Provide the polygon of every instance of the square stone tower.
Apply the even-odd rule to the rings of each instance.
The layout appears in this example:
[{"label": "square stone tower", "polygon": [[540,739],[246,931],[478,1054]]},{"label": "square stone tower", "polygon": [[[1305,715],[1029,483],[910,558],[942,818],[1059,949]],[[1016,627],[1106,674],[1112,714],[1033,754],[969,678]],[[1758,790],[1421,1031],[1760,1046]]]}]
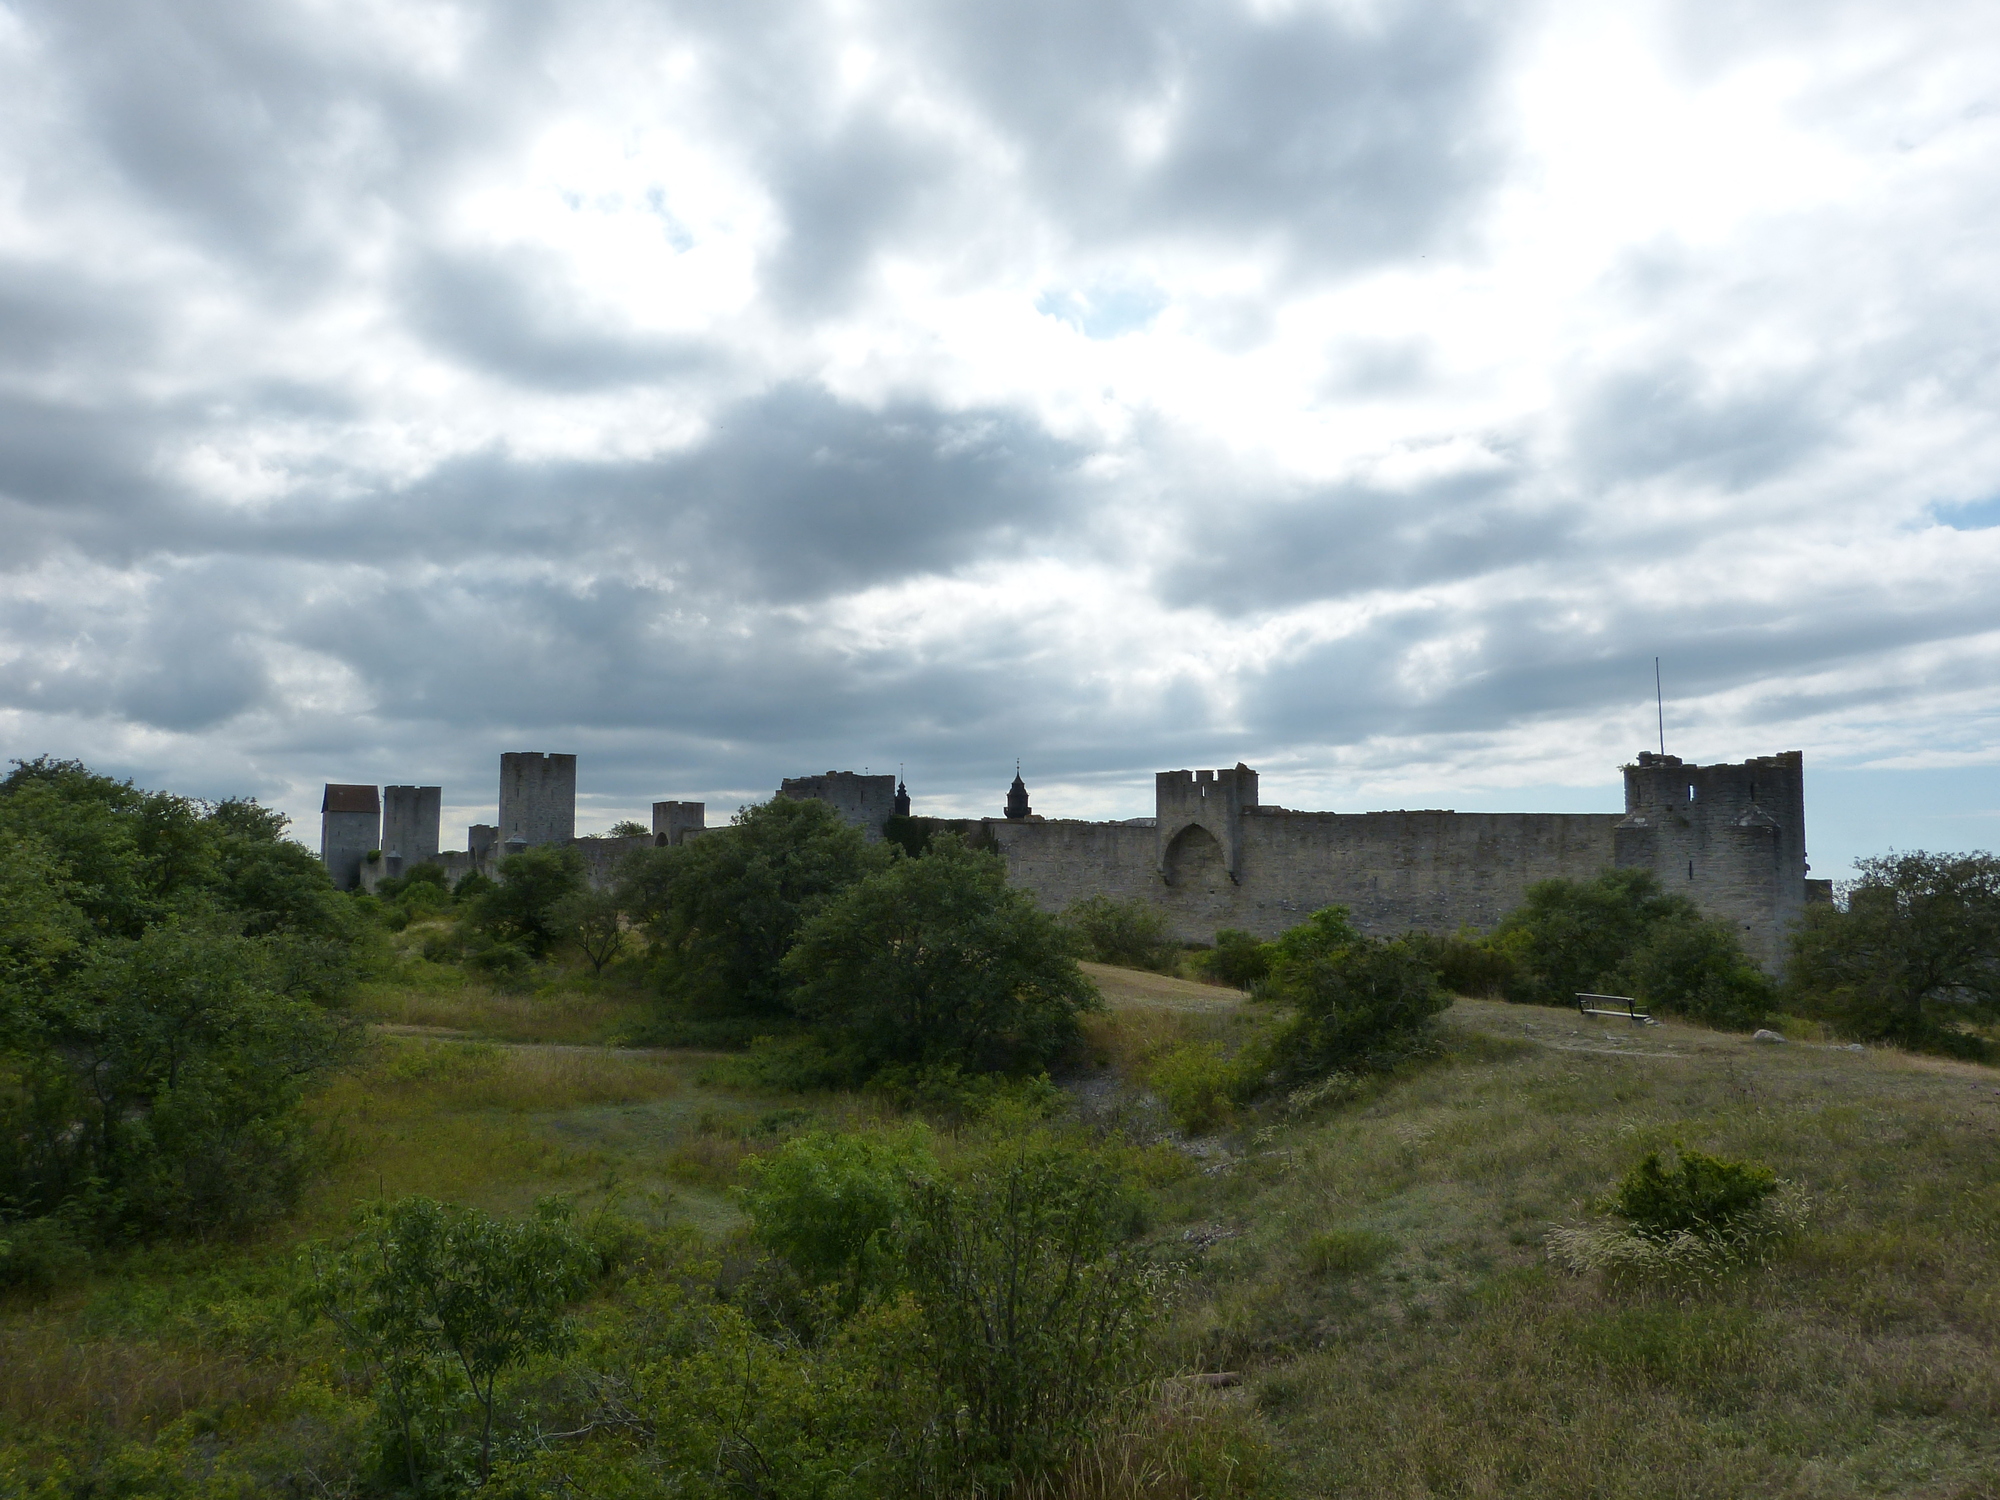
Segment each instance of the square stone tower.
[{"label": "square stone tower", "polygon": [[705,831],[705,804],[700,802],[663,801],[652,803],[654,845],[663,847],[681,844],[690,834],[698,834]]},{"label": "square stone tower", "polygon": [[385,857],[400,858],[404,871],[417,864],[435,860],[440,848],[441,809],[441,787],[389,786],[383,789],[383,816],[382,847]]},{"label": "square stone tower", "polygon": [[1160,772],[1156,774],[1156,849],[1159,874],[1168,886],[1177,886],[1198,868],[1218,865],[1232,884],[1241,881],[1241,820],[1244,813],[1258,807],[1258,773],[1240,762],[1232,769]]},{"label": "square stone tower", "polygon": [[502,754],[499,793],[499,842],[503,845],[518,840],[530,846],[573,841],[575,834],[576,761],[575,754],[545,754],[536,751]]},{"label": "square stone tower", "polygon": [[1802,912],[1806,898],[1806,860],[1802,752],[1791,751],[1734,764],[1690,765],[1675,756],[1644,752],[1624,770],[1627,815],[1614,829],[1615,861],[1619,866],[1651,869],[1666,892],[1687,895],[1705,914],[1735,925],[1749,955],[1773,973],[1785,962],[1788,930]]},{"label": "square stone tower", "polygon": [[822,775],[783,779],[779,796],[797,800],[819,800],[829,803],[845,821],[861,829],[871,842],[881,839],[883,824],[894,814],[896,778],[891,775],[866,775],[843,771],[830,771]]},{"label": "square stone tower", "polygon": [[359,886],[361,867],[367,853],[381,849],[381,805],[375,785],[325,784],[322,807],[322,859],[337,889],[350,890]]}]

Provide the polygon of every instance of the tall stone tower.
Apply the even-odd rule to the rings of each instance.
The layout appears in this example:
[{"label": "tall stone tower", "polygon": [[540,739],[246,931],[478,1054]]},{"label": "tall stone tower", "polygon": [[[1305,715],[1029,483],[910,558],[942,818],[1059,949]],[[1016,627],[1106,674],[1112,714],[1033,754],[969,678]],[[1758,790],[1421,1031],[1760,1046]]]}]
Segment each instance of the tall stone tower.
[{"label": "tall stone tower", "polygon": [[1804,909],[1806,861],[1802,752],[1792,751],[1733,764],[1691,765],[1674,756],[1643,752],[1625,769],[1626,815],[1614,830],[1615,864],[1652,870],[1667,892],[1686,895],[1707,915],[1733,924],[1752,958],[1773,972],[1785,961],[1788,930]]},{"label": "tall stone tower", "polygon": [[374,785],[325,784],[322,807],[322,859],[337,889],[350,890],[359,886],[361,865],[367,853],[381,849],[381,803]]},{"label": "tall stone tower", "polygon": [[420,863],[435,860],[440,848],[441,787],[389,786],[383,789],[382,828],[381,847],[386,858],[401,858],[404,871]]},{"label": "tall stone tower", "polygon": [[827,802],[847,822],[861,829],[870,842],[881,839],[883,825],[894,812],[896,778],[889,775],[870,775],[841,771],[830,771],[818,776],[783,779],[779,793],[781,797],[797,800],[817,800]]},{"label": "tall stone tower", "polygon": [[573,841],[575,834],[576,762],[575,754],[546,754],[538,752],[503,753],[500,772],[498,842],[502,845],[518,841],[529,846]]}]

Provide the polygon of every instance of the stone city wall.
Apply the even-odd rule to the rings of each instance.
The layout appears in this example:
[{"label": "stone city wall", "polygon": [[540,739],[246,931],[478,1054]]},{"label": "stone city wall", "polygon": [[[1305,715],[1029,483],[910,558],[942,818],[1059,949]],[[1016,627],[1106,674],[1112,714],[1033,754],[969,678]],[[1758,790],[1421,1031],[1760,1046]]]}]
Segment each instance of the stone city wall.
[{"label": "stone city wall", "polygon": [[1520,902],[1529,884],[1559,876],[1587,879],[1612,863],[1617,814],[1460,814],[1444,812],[1303,813],[1259,808],[1245,810],[1237,824],[1238,873],[1231,879],[1223,842],[1201,825],[1188,825],[1170,837],[1166,872],[1161,871],[1157,828],[1124,824],[989,821],[986,828],[1009,865],[1009,880],[1053,912],[1092,894],[1147,901],[1166,912],[1177,938],[1208,943],[1220,928],[1239,928],[1268,940],[1327,905],[1346,905],[1364,932],[1387,936],[1414,929],[1448,934],[1463,925],[1488,929]]}]

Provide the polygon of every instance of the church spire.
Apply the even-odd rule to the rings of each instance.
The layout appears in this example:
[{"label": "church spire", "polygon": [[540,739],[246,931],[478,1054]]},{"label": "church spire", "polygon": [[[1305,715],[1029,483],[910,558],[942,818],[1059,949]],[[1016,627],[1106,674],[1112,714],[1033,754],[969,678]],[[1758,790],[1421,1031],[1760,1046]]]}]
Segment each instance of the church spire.
[{"label": "church spire", "polygon": [[898,817],[909,817],[911,809],[911,802],[903,777],[903,767],[899,764],[898,779],[894,800],[894,815]]},{"label": "church spire", "polygon": [[1005,817],[1009,820],[1024,820],[1032,815],[1027,789],[1020,773],[1020,764],[1017,758],[1017,770],[1006,799],[1005,808]]}]

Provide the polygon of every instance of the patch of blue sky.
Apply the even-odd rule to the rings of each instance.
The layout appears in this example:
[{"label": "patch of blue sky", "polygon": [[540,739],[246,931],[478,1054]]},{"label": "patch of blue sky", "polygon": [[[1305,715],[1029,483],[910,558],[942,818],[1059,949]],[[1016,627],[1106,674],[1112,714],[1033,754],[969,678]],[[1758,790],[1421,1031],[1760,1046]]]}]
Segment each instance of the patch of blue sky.
[{"label": "patch of blue sky", "polygon": [[2000,526],[2000,494],[1982,500],[1954,503],[1939,503],[1932,507],[1937,520],[1948,527],[1963,531],[1979,530]]},{"label": "patch of blue sky", "polygon": [[1099,284],[1085,289],[1054,288],[1044,292],[1036,301],[1036,311],[1069,324],[1090,339],[1105,340],[1146,328],[1166,305],[1167,298],[1159,288],[1143,283]]}]

